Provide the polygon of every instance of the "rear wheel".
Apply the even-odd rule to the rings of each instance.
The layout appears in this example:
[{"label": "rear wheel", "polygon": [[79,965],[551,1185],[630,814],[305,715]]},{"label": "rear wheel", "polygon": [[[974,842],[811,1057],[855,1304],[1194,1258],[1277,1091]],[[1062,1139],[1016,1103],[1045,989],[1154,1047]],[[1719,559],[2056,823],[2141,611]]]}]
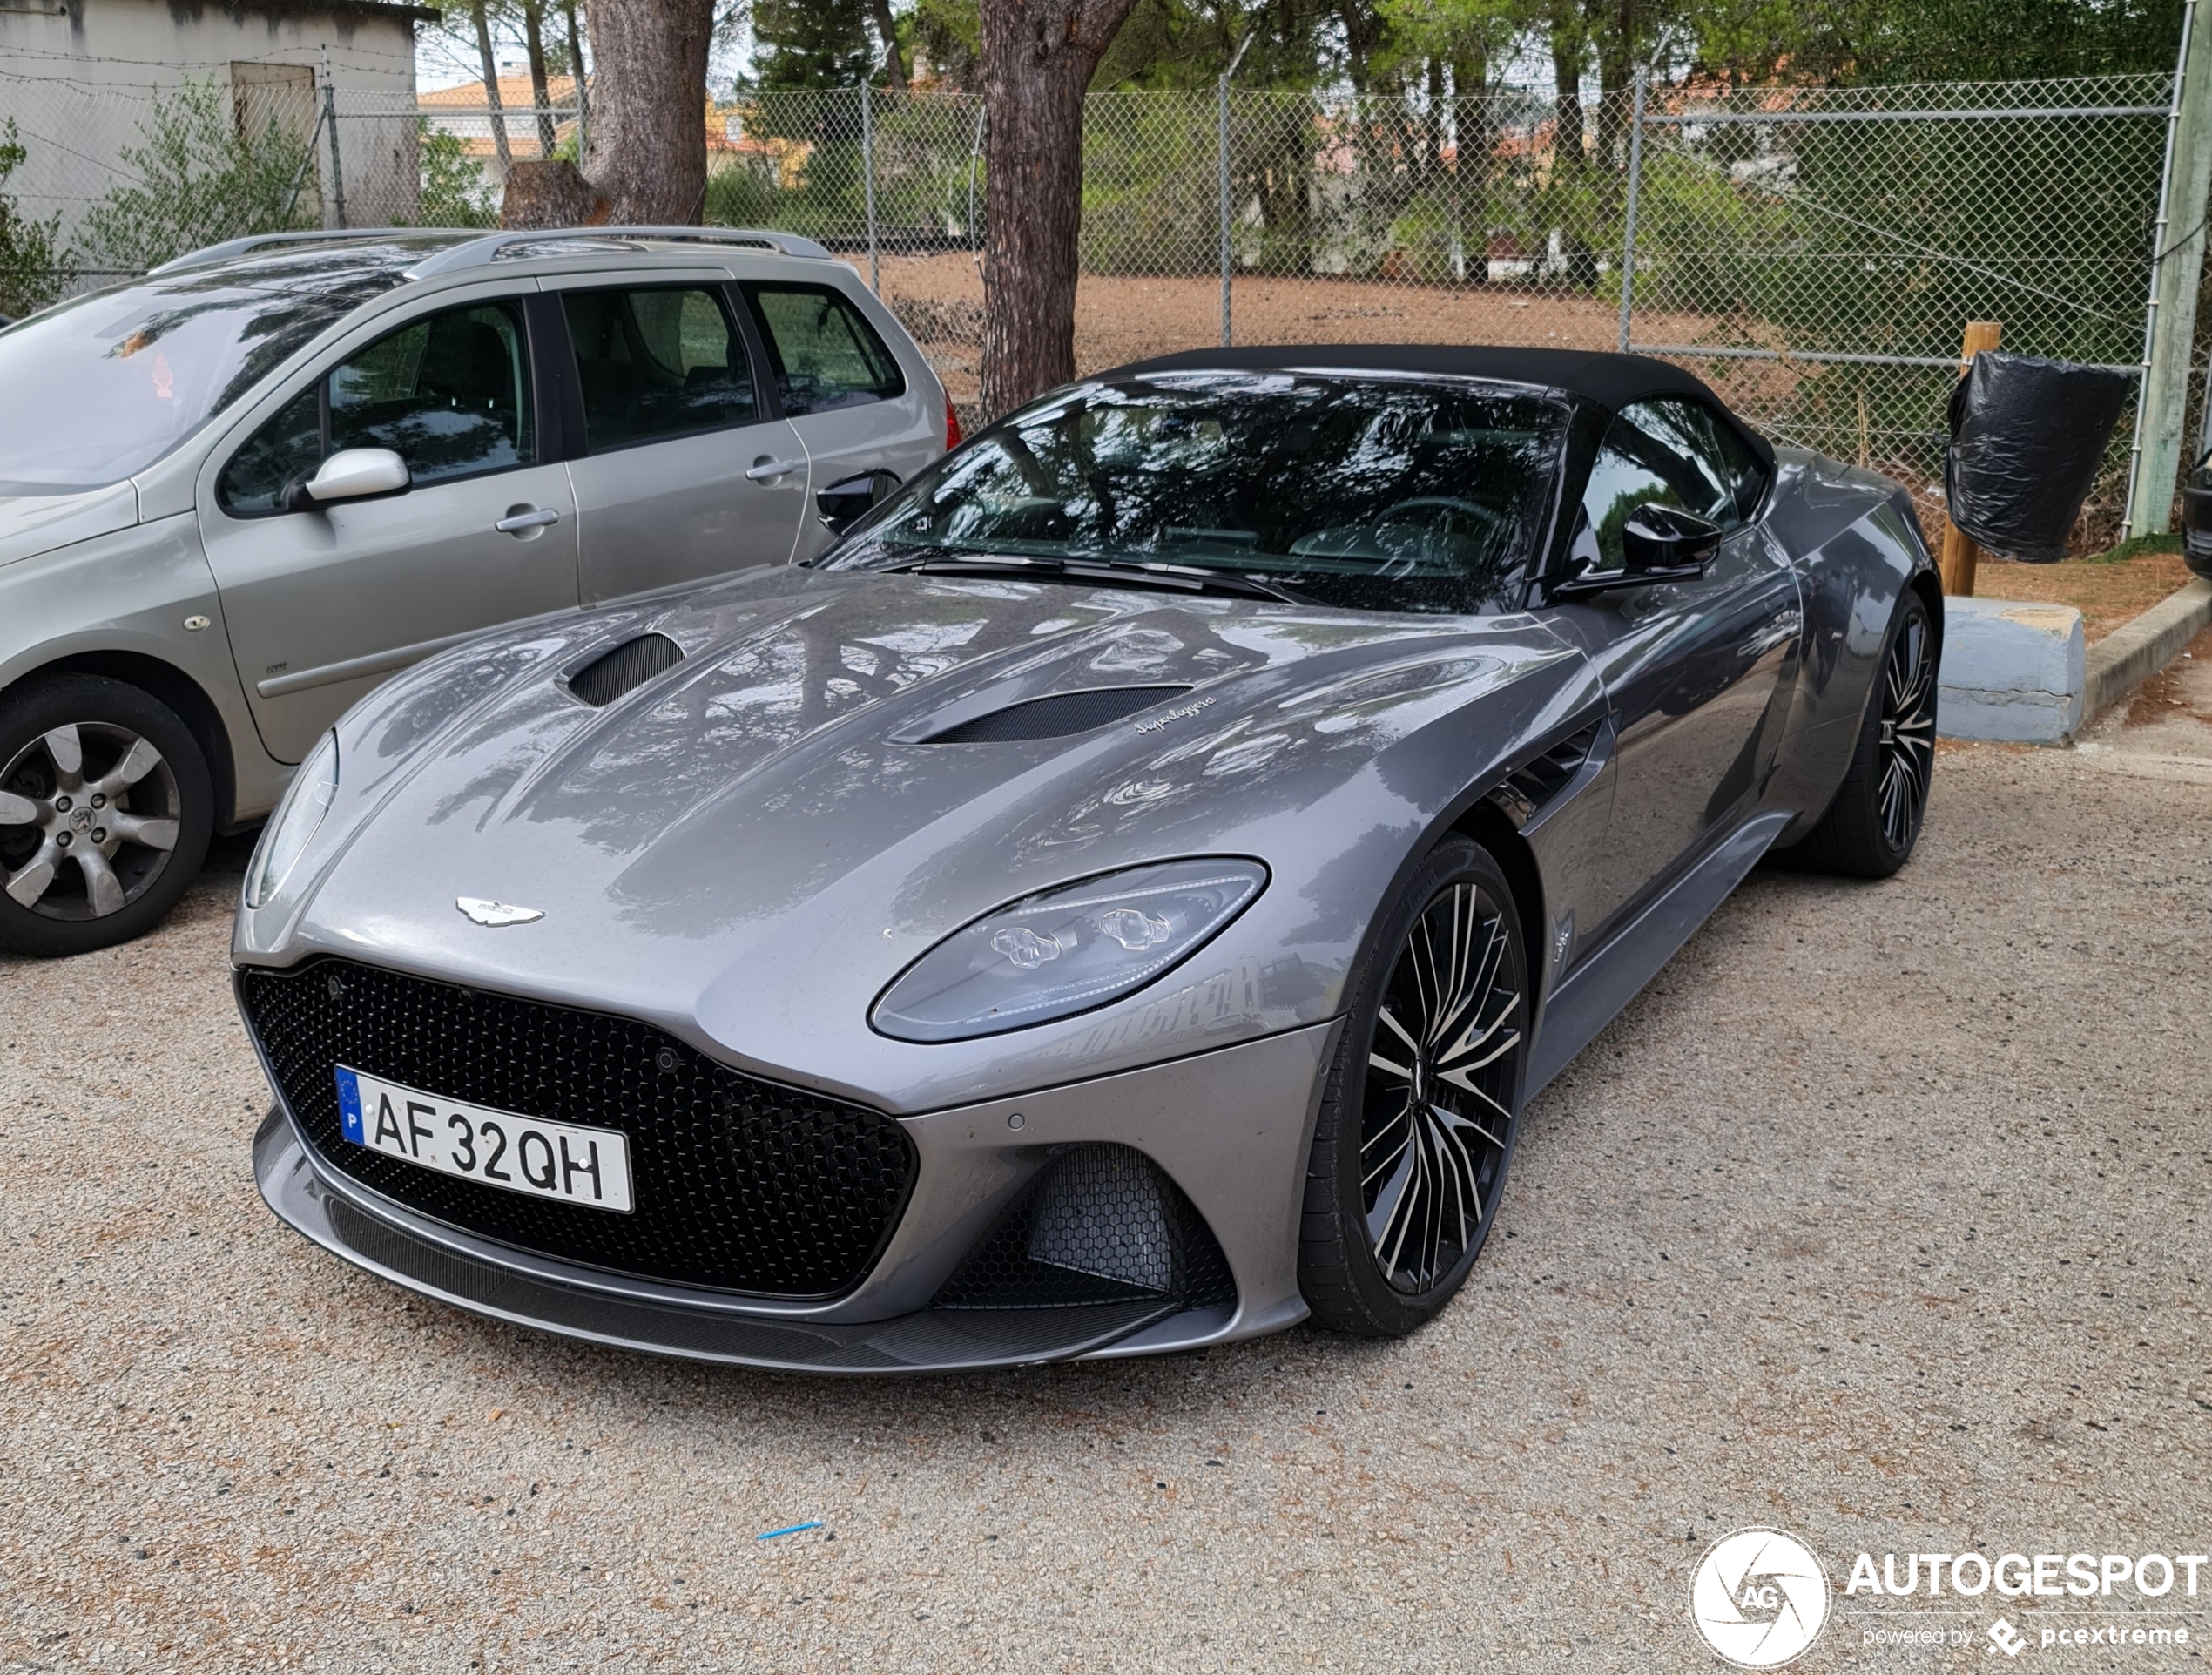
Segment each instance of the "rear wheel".
[{"label": "rear wheel", "polygon": [[1843,785],[1827,812],[1808,836],[1777,858],[1792,867],[1851,876],[1881,878],[1896,874],[1912,853],[1925,815],[1934,757],[1938,676],[1936,641],[1929,609],[1917,591],[1907,591],[1896,609],[1873,691]]},{"label": "rear wheel", "polygon": [[212,829],[212,787],[203,754],[190,731],[172,711],[136,687],[103,677],[71,674],[37,681],[0,699],[0,949],[48,957],[84,952],[127,941],[153,927],[181,895],[203,861]]},{"label": "rear wheel", "polygon": [[1440,844],[1385,914],[1370,964],[1359,979],[1318,1114],[1305,1192],[1300,1258],[1300,1286],[1318,1325],[1368,1337],[1401,1335],[1434,1316],[1461,1285],[1494,1222],[1514,1137],[1529,1012],[1526,957],[1508,881],[1487,851],[1456,836]]}]

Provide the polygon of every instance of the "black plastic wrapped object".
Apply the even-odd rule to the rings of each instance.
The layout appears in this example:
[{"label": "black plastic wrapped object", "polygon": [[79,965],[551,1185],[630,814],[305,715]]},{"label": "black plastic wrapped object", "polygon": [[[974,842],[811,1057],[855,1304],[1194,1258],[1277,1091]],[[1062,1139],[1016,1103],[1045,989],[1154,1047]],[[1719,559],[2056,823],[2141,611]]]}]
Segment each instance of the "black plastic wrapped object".
[{"label": "black plastic wrapped object", "polygon": [[2067,539],[2090,490],[2134,380],[2126,372],[1983,350],[1955,387],[1949,406],[1950,440],[1946,462],[1946,498],[1951,522],[1976,544],[1994,553],[2031,563],[2056,563],[2065,557]]}]

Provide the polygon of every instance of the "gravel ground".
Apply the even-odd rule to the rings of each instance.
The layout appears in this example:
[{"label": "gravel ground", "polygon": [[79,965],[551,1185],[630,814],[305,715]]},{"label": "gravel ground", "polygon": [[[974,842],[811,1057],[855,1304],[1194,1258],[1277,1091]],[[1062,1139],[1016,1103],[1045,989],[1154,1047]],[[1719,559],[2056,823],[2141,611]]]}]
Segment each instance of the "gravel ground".
[{"label": "gravel ground", "polygon": [[[2119,755],[1949,748],[1921,854],[1899,879],[1871,887],[1761,872],[1527,1116],[1504,1226],[1459,1302],[1410,1341],[1366,1345],[1303,1331],[1197,1357],[917,1381],[833,1383],[696,1368],[572,1346],[406,1299],[289,1234],[259,1204],[246,1151],[266,1099],[226,984],[226,928],[246,848],[228,844],[185,909],[147,943],[65,963],[0,965],[0,1657],[10,1669],[1711,1670],[1683,1609],[1691,1564],[1717,1533],[1753,1522],[1796,1531],[1841,1582],[1856,1551],[2206,1551],[2212,1531],[2212,1345],[2203,1296],[2212,1130],[2203,1091],[2212,778],[2113,769]],[[1947,1668],[1978,1656],[1995,1600],[1965,1618],[1872,1618],[1851,1599],[1800,1669]],[[2029,1653],[2020,1667],[2196,1669],[2212,1617],[2197,1617],[2188,1650]],[[1970,1651],[1871,1650],[1865,1629],[1896,1622],[1968,1624]],[[825,1529],[765,1543],[759,1531],[816,1518]]]}]

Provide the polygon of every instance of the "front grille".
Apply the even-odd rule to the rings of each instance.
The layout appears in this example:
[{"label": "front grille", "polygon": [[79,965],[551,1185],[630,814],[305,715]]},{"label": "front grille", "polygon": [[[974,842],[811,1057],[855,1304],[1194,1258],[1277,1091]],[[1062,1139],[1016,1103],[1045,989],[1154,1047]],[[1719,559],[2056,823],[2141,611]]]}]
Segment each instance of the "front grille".
[{"label": "front grille", "polygon": [[[431,1219],[516,1246],[628,1274],[756,1294],[815,1298],[848,1291],[864,1277],[894,1227],[914,1172],[913,1145],[895,1121],[869,1110],[760,1082],[710,1060],[669,1035],[641,1023],[421,980],[340,959],[320,958],[284,973],[250,968],[239,975],[240,1003],[291,1111],[323,1160],[349,1178]],[[457,1100],[559,1121],[619,1130],[629,1136],[636,1209],[625,1215],[540,1199],[428,1171],[343,1139],[333,1067],[338,1064]]]},{"label": "front grille", "polygon": [[1057,1158],[963,1261],[934,1300],[939,1308],[1023,1308],[1071,1307],[1145,1299],[1172,1299],[1186,1308],[1211,1307],[1235,1300],[1235,1287],[1221,1248],[1195,1206],[1155,1163],[1131,1147],[1100,1143],[1074,1146]]}]

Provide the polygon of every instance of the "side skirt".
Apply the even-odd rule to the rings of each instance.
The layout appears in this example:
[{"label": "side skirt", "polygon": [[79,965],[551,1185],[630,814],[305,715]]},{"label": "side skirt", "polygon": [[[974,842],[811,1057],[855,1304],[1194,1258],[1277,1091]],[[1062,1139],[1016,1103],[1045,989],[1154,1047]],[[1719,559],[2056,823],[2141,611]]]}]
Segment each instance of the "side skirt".
[{"label": "side skirt", "polygon": [[1758,814],[1730,834],[1578,965],[1556,988],[1546,1007],[1531,1057],[1522,1098],[1533,1098],[1625,1007],[1734,890],[1794,816],[1787,810]]}]

